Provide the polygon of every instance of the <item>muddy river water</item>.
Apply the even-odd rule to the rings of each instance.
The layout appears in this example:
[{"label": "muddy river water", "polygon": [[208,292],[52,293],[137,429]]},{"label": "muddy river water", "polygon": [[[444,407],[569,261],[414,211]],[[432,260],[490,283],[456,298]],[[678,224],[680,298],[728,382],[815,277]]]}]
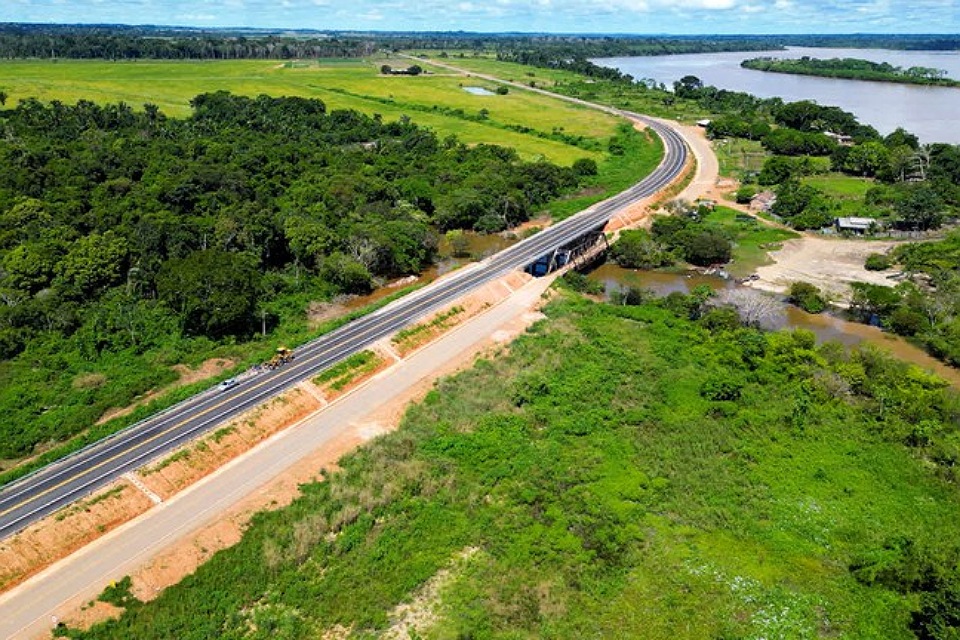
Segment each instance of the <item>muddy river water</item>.
[{"label": "muddy river water", "polygon": [[[771,318],[767,329],[806,329],[812,331],[821,342],[836,341],[848,345],[870,344],[888,352],[900,359],[913,363],[928,371],[932,371],[956,387],[960,387],[960,371],[937,360],[918,347],[900,337],[887,333],[876,327],[849,321],[831,314],[809,314],[794,306],[784,303],[777,315]],[[706,285],[716,290],[740,286],[730,280],[725,280],[718,277],[695,274],[651,272],[625,269],[612,264],[604,264],[590,274],[591,278],[603,283],[608,294],[615,293],[625,287],[639,287],[651,290],[660,295],[666,295],[672,292],[688,293],[698,285]]]}]

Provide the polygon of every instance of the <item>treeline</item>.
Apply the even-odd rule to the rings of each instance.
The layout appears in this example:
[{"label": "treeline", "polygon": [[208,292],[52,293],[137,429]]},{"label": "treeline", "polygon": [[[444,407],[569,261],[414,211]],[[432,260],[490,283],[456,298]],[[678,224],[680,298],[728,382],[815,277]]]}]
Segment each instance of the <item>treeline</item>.
[{"label": "treeline", "polygon": [[173,60],[193,59],[206,60],[336,58],[351,58],[369,55],[376,50],[376,43],[357,39],[268,37],[225,37],[214,35],[177,36],[169,38],[90,34],[64,35],[12,34],[0,31],[0,58],[137,60],[138,59]]},{"label": "treeline", "polygon": [[954,87],[960,86],[960,81],[945,77],[946,71],[934,68],[916,66],[905,69],[883,62],[879,63],[861,59],[847,58],[819,59],[805,56],[798,59],[781,59],[766,57],[743,60],[741,67],[760,71],[824,77],[924,85]]},{"label": "treeline", "polygon": [[[894,287],[885,287],[861,283],[854,284],[854,294],[850,309],[856,319],[880,325],[892,332],[906,337],[921,345],[934,356],[956,367],[960,367],[960,233],[954,231],[942,240],[899,245],[888,255],[873,254],[873,261],[881,270],[897,264],[909,277]],[[866,266],[871,269],[871,260]]]},{"label": "treeline", "polygon": [[[546,201],[577,185],[581,173],[542,162],[520,162],[513,150],[487,145],[465,146],[452,137],[442,140],[406,121],[388,123],[353,111],[327,111],[323,102],[303,98],[239,97],[222,92],[195,97],[190,119],[169,119],[152,104],[137,112],[125,104],[99,106],[83,100],[74,106],[26,99],[0,115],[0,321],[0,411],[6,416],[0,458],[24,454],[40,441],[61,439],[94,422],[106,409],[156,385],[164,362],[175,364],[193,341],[244,341],[266,323],[271,329],[290,316],[302,316],[307,302],[343,293],[365,292],[386,277],[418,273],[433,260],[439,231],[468,228],[494,232],[518,224]],[[105,376],[106,363],[119,369]]]}]

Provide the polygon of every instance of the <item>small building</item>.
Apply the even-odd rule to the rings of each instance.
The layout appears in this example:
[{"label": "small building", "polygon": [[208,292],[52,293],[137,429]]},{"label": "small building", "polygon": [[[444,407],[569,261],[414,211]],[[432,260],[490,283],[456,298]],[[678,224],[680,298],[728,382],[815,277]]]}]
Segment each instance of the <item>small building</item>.
[{"label": "small building", "polygon": [[872,218],[858,217],[841,217],[835,219],[835,227],[838,232],[844,232],[862,235],[875,231],[879,226],[878,221]]},{"label": "small building", "polygon": [[852,146],[854,143],[853,139],[850,135],[839,134],[829,131],[825,131],[823,134],[832,139],[842,146]]},{"label": "small building", "polygon": [[709,126],[712,120],[708,119],[701,119],[696,122],[697,126],[699,126],[705,128]]},{"label": "small building", "polygon": [[766,190],[758,193],[751,198],[749,207],[751,211],[758,211],[769,212],[776,201],[776,195],[773,191]]}]

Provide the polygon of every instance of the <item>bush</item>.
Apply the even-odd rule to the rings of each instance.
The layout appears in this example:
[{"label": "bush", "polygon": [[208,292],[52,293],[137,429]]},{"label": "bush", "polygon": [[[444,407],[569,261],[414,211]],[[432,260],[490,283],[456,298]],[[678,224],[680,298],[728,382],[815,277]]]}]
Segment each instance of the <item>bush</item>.
[{"label": "bush", "polygon": [[790,288],[788,296],[789,302],[797,306],[807,312],[815,314],[820,313],[826,308],[827,302],[825,298],[817,287],[811,284],[797,281],[793,283]]},{"label": "bush", "polygon": [[509,89],[507,86],[503,85],[499,85],[495,90],[496,94],[501,95],[506,95],[509,93]]},{"label": "bush", "polygon": [[704,266],[728,263],[732,254],[732,243],[725,237],[716,231],[705,230],[690,237],[684,244],[684,254],[687,261],[695,265]]},{"label": "bush", "polygon": [[892,266],[893,262],[892,258],[888,255],[876,253],[873,253],[868,255],[865,261],[865,269],[872,271],[882,271],[888,269]]},{"label": "bush", "polygon": [[737,191],[735,195],[735,199],[738,204],[748,204],[757,193],[757,187],[753,185],[742,185]]},{"label": "bush", "polygon": [[623,267],[637,269],[651,269],[672,264],[671,256],[662,245],[650,237],[649,233],[644,230],[628,230],[621,233],[620,237],[610,250],[611,258]]}]

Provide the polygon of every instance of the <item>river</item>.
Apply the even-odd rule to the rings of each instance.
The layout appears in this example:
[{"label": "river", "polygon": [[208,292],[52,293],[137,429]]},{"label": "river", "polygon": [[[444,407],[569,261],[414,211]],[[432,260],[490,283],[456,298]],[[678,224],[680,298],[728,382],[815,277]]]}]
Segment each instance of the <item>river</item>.
[{"label": "river", "polygon": [[686,75],[698,76],[705,84],[729,90],[743,91],[763,98],[780,97],[787,101],[810,99],[820,104],[838,106],[855,114],[860,121],[872,125],[885,135],[900,126],[915,134],[925,143],[942,142],[960,145],[960,88],[936,87],[813,77],[756,71],[742,68],[740,64],[744,59],[765,56],[785,58],[814,57],[823,59],[848,57],[888,63],[903,68],[915,66],[931,67],[946,70],[948,77],[960,80],[960,52],[900,51],[872,49],[847,49],[790,47],[785,51],[717,53],[593,59],[597,64],[618,69],[638,79],[649,78],[671,87],[673,82]]},{"label": "river", "polygon": [[[918,347],[900,337],[884,332],[878,328],[855,322],[851,322],[827,313],[811,314],[791,305],[783,304],[778,314],[765,323],[765,329],[806,329],[812,331],[820,342],[835,341],[851,346],[865,344],[873,345],[901,359],[933,372],[956,387],[960,389],[960,370],[949,366],[934,358]],[[651,290],[660,296],[675,292],[688,293],[696,286],[704,284],[715,290],[737,287],[734,282],[716,277],[694,274],[653,272],[624,269],[608,262],[588,274],[590,278],[603,283],[609,296],[626,287],[639,287]]]}]

